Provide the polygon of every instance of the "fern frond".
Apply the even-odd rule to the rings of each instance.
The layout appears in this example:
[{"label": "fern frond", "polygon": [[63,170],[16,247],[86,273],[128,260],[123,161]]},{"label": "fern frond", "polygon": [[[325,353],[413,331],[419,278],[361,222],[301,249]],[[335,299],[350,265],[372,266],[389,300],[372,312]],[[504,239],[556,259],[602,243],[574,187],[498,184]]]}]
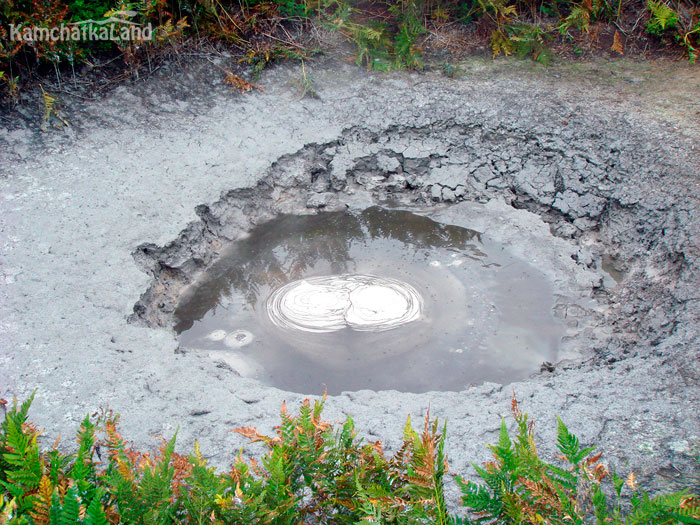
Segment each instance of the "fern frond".
[{"label": "fern frond", "polygon": [[499,28],[492,32],[490,40],[490,45],[492,49],[492,57],[495,58],[502,53],[506,56],[510,56],[515,50],[514,42]]},{"label": "fern frond", "polygon": [[98,490],[87,508],[85,514],[83,522],[86,525],[107,525],[108,521],[101,502],[104,491],[102,490]]},{"label": "fern frond", "polygon": [[74,525],[79,522],[81,510],[81,504],[79,499],[77,490],[74,486],[68,489],[68,490],[64,498],[60,513],[60,516],[58,520],[58,525]]},{"label": "fern frond", "polygon": [[561,419],[557,416],[558,430],[557,444],[560,451],[570,463],[577,467],[581,461],[587,457],[596,447],[581,448],[579,440],[575,435],[571,434],[566,426]]},{"label": "fern frond", "polygon": [[44,475],[40,481],[37,493],[34,498],[32,508],[29,514],[37,525],[45,525],[49,523],[50,519],[50,512],[52,497],[54,490],[54,488],[49,477]]}]

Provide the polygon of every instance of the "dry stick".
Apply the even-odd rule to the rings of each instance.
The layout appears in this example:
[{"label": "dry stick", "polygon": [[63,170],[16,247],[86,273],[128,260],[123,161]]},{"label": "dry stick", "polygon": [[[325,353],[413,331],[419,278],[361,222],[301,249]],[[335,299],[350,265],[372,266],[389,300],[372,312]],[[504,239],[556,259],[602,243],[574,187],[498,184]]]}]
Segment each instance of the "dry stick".
[{"label": "dry stick", "polygon": [[228,75],[230,73],[232,73],[230,71],[217,64],[208,57],[205,56],[206,60],[208,61],[217,68]]},{"label": "dry stick", "polygon": [[62,93],[72,97],[87,101],[93,101],[94,99],[92,98],[83,96],[73,92],[66,89],[55,89],[54,91],[58,93]]},{"label": "dry stick", "polygon": [[613,25],[617,27],[618,30],[627,36],[628,34],[617,22],[613,22]]},{"label": "dry stick", "polygon": [[52,61],[57,78],[58,87],[60,88],[61,87],[61,83],[60,74],[57,67],[57,63],[54,59],[54,61]]},{"label": "dry stick", "polygon": [[268,33],[260,33],[263,34],[263,35],[279,42],[293,46],[303,50],[307,49],[303,46],[292,41],[286,41],[282,39],[276,37]]},{"label": "dry stick", "polygon": [[[294,42],[294,38],[292,36],[287,30],[284,26],[281,26],[282,29],[288,37],[290,42]],[[302,46],[298,46],[302,49],[306,49],[306,48]]]},{"label": "dry stick", "polygon": [[[617,22],[620,22],[621,18],[622,6],[623,0],[618,0],[618,1]],[[615,23],[616,26],[618,24],[616,23]]]},{"label": "dry stick", "polygon": [[105,62],[101,63],[93,63],[85,59],[85,63],[92,68],[100,68],[105,66],[123,57],[121,56],[123,55],[119,55]]},{"label": "dry stick", "polygon": [[632,29],[631,28],[631,32],[634,32],[637,27],[639,23],[642,19],[644,16],[644,14],[643,14],[639,16],[635,22],[635,23]]}]

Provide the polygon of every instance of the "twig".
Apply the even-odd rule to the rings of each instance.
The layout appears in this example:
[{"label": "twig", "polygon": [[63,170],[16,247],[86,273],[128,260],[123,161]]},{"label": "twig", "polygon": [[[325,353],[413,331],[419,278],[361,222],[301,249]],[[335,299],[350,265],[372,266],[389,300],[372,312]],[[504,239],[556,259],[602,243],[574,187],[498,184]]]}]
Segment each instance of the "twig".
[{"label": "twig", "polygon": [[120,54],[109,60],[105,62],[99,63],[94,63],[84,58],[84,62],[89,66],[94,69],[98,68],[103,67],[113,62],[122,58],[124,56]]},{"label": "twig", "polygon": [[223,72],[227,74],[231,73],[230,72],[230,71],[217,64],[212,60],[208,57],[205,57],[207,61],[208,61],[217,68],[221,70]]},{"label": "twig", "polygon": [[626,36],[628,35],[626,31],[623,29],[622,28],[617,22],[613,22],[613,25],[617,27],[617,29],[621,32]]},{"label": "twig", "polygon": [[270,34],[266,33],[262,33],[263,35],[279,42],[299,48],[299,49],[306,50],[307,48],[303,46],[292,41],[286,41],[282,39],[276,37]]},{"label": "twig", "polygon": [[637,18],[634,25],[631,30],[631,32],[634,32],[636,29],[639,23],[642,19],[644,17],[643,13],[641,16]]},{"label": "twig", "polygon": [[86,97],[82,95],[79,95],[68,90],[61,88],[57,88],[57,89],[52,90],[56,92],[65,94],[71,97],[78,98],[82,100],[89,101],[95,100],[94,99],[90,97]]}]

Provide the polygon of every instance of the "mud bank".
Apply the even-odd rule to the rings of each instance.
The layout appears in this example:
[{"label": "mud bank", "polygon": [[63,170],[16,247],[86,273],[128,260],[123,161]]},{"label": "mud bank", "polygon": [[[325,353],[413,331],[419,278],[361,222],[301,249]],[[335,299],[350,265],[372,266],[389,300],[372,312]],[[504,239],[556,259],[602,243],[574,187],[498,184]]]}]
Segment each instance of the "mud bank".
[{"label": "mud bank", "polygon": [[[387,203],[417,210],[440,221],[489,233],[526,257],[540,261],[561,296],[557,312],[572,328],[557,366],[516,384],[475,384],[460,392],[414,394],[362,391],[329,397],[326,410],[330,420],[351,412],[365,436],[396,446],[406,413],[419,417],[430,405],[432,414],[448,419],[451,471],[469,473],[469,462],[484,460],[514,390],[537,421],[543,438],[551,438],[554,414],[559,414],[586,443],[597,442],[608,459],[622,471],[633,470],[659,488],[674,485],[676,472],[692,469],[691,445],[700,438],[698,356],[700,229],[697,138],[684,121],[659,115],[653,103],[630,92],[626,84],[584,85],[572,73],[517,69],[517,75],[479,64],[477,74],[453,81],[434,74],[373,75],[330,61],[315,68],[320,100],[298,100],[289,85],[296,72],[292,66],[278,67],[264,77],[266,92],[234,98],[202,68],[187,75],[167,73],[144,84],[121,88],[104,100],[75,110],[71,134],[42,136],[29,127],[0,132],[6,154],[1,161],[2,321],[0,325],[2,397],[25,396],[40,387],[33,415],[49,436],[73,434],[83,414],[108,405],[122,414],[123,431],[142,447],[153,444],[151,436],[178,432],[183,449],[198,439],[217,465],[229,462],[244,441],[228,430],[248,423],[270,431],[283,399],[291,406],[304,397],[238,377],[205,356],[179,352],[171,318],[180,292],[215,261],[225,244],[280,213],[306,213]],[[624,279],[617,285],[601,273],[603,262]]]}]

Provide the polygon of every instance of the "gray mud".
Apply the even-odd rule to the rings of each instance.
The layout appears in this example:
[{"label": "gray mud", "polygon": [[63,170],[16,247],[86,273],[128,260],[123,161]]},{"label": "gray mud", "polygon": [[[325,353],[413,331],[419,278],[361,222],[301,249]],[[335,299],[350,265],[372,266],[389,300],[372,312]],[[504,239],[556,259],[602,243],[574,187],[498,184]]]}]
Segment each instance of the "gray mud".
[{"label": "gray mud", "polygon": [[619,471],[633,471],[653,489],[674,488],[695,467],[691,448],[699,440],[699,238],[698,135],[691,116],[698,109],[675,83],[672,96],[684,111],[658,103],[675,74],[691,94],[699,79],[669,63],[661,75],[624,62],[597,64],[593,68],[616,73],[604,82],[582,81],[580,72],[567,69],[498,68],[477,62],[464,65],[470,75],[453,81],[433,73],[376,75],[330,61],[313,68],[321,100],[298,100],[290,84],[298,73],[295,66],[281,66],[264,75],[265,92],[233,97],[206,66],[166,73],[145,83],[120,88],[100,102],[86,103],[69,111],[72,131],[42,135],[30,124],[2,130],[0,242],[2,246],[0,326],[2,397],[25,397],[40,388],[32,413],[50,442],[59,433],[71,437],[84,414],[108,405],[122,414],[123,433],[145,448],[156,444],[152,437],[179,431],[179,445],[186,450],[197,438],[219,466],[231,461],[245,440],[228,430],[250,424],[270,432],[284,399],[290,407],[304,397],[239,377],[204,354],[182,353],[171,321],[179,293],[215,262],[225,245],[281,213],[310,213],[383,203],[423,209],[438,221],[487,232],[523,259],[544,268],[555,293],[567,298],[553,312],[571,328],[555,368],[507,385],[484,383],[456,392],[407,393],[365,390],[328,397],[326,416],[331,420],[350,412],[364,435],[396,448],[407,413],[419,418],[430,407],[432,415],[448,419],[451,472],[470,473],[470,462],[485,460],[514,391],[537,422],[550,450],[556,413],[588,444],[594,442]]}]

